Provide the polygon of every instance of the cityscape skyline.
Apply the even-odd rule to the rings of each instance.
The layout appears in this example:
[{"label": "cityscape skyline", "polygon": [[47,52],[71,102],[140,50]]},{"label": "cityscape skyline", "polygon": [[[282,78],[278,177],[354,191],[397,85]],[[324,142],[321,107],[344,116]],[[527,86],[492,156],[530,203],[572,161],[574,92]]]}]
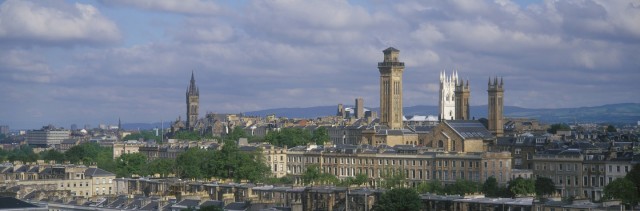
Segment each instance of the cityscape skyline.
[{"label": "cityscape skyline", "polygon": [[640,21],[639,2],[509,2],[398,2],[391,3],[351,1],[254,1],[191,1],[180,4],[158,1],[102,1],[74,2],[4,1],[0,6],[0,21],[0,28],[0,86],[4,91],[0,95],[4,102],[0,110],[1,124],[14,128],[36,128],[49,123],[59,126],[93,124],[123,117],[128,122],[146,122],[171,121],[185,114],[183,92],[192,70],[202,91],[200,101],[201,116],[205,112],[234,113],[282,107],[310,107],[353,102],[354,98],[363,97],[366,107],[379,107],[377,62],[383,49],[392,46],[401,50],[406,67],[403,93],[405,106],[438,104],[438,76],[441,71],[457,71],[471,86],[471,105],[486,105],[486,79],[494,76],[505,77],[505,105],[533,108],[549,108],[593,106],[615,103],[640,103],[636,82],[640,77],[640,27],[634,24]]}]

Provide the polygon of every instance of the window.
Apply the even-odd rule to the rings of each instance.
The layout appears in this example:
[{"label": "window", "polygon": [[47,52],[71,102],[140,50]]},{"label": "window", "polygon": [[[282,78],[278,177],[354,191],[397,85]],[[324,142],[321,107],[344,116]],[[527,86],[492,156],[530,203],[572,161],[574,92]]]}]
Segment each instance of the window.
[{"label": "window", "polygon": [[625,173],[628,173],[629,171],[629,166],[625,166]]},{"label": "window", "polygon": [[520,148],[516,148],[514,153],[517,155],[521,154],[521,149]]}]

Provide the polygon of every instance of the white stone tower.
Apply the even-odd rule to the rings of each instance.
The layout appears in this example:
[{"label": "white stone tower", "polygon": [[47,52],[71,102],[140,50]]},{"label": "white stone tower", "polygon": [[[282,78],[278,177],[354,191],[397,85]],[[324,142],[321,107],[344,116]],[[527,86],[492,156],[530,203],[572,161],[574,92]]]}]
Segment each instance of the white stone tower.
[{"label": "white stone tower", "polygon": [[456,85],[458,80],[458,76],[456,71],[453,72],[451,76],[447,76],[443,70],[440,74],[440,87],[439,106],[440,112],[439,116],[441,120],[451,120],[455,119],[456,115],[456,106],[455,95]]}]

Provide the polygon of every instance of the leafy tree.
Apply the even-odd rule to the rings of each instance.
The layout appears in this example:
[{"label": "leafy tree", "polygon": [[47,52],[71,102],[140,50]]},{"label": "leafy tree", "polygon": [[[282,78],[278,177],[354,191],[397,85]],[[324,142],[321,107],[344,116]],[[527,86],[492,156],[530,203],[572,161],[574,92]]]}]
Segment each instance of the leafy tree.
[{"label": "leafy tree", "polygon": [[126,141],[131,140],[137,140],[142,139],[145,141],[152,140],[156,140],[157,142],[161,142],[162,140],[161,136],[157,136],[155,135],[155,131],[151,130],[144,130],[139,132],[130,134],[122,138]]},{"label": "leafy tree", "polygon": [[457,180],[454,184],[446,186],[444,192],[448,194],[463,195],[476,193],[478,190],[478,184],[472,181],[466,180],[460,179],[462,180]]},{"label": "leafy tree", "polygon": [[137,153],[132,153],[128,154],[124,154],[120,156],[120,157],[116,159],[116,173],[117,177],[131,177],[132,174],[141,175],[142,177],[144,166],[145,168],[147,158],[143,154]]},{"label": "leafy tree", "polygon": [[160,175],[160,177],[165,177],[172,173],[174,173],[175,161],[174,159],[170,159],[163,158],[159,159],[156,159],[147,163],[145,170],[145,175],[161,174]]},{"label": "leafy tree", "polygon": [[178,155],[175,161],[177,163],[176,168],[176,172],[178,177],[185,178],[193,178],[198,179],[206,177],[208,168],[202,168],[204,167],[208,167],[206,164],[207,159],[209,156],[206,150],[198,148],[191,148],[186,151]]},{"label": "leafy tree", "polygon": [[305,145],[311,141],[311,135],[308,131],[301,128],[283,128],[279,131],[274,131],[269,133],[265,136],[265,140],[271,144],[281,147],[285,146],[289,147],[293,147],[303,145]]},{"label": "leafy tree", "polygon": [[484,192],[487,197],[499,197],[500,195],[500,191],[498,185],[497,179],[495,177],[491,176],[492,177],[487,178],[482,187],[483,194]]},{"label": "leafy tree", "polygon": [[381,176],[383,180],[382,181],[382,187],[388,189],[390,189],[400,187],[404,187],[406,179],[406,175],[404,170],[400,170],[386,169]]},{"label": "leafy tree", "polygon": [[524,196],[529,195],[535,193],[535,184],[534,180],[530,179],[526,179],[519,177],[509,181],[508,189],[516,196]]},{"label": "leafy tree", "polygon": [[555,185],[552,179],[544,177],[538,177],[535,181],[535,192],[538,197],[546,196],[554,193],[555,191]]},{"label": "leafy tree", "polygon": [[236,141],[237,141],[241,138],[249,138],[249,135],[247,134],[246,133],[242,127],[238,126],[237,126],[233,128],[233,129],[225,138],[225,140]]},{"label": "leafy tree", "polygon": [[290,176],[289,175],[282,177],[278,178],[274,177],[267,177],[263,179],[263,182],[266,184],[286,184],[286,185],[295,183],[294,182],[294,179]]},{"label": "leafy tree", "polygon": [[57,163],[63,163],[64,160],[65,162],[65,155],[57,150],[51,149],[50,150],[44,151],[40,153],[40,157],[42,160],[49,161],[54,161]]},{"label": "leafy tree", "polygon": [[322,145],[330,140],[330,136],[329,136],[327,128],[323,127],[318,127],[320,128],[315,129],[312,133],[311,139],[314,143],[318,145]]},{"label": "leafy tree", "polygon": [[611,199],[617,199],[621,200],[625,204],[634,205],[640,201],[640,197],[639,197],[637,189],[632,181],[625,178],[618,178],[607,185],[604,189],[604,198]]},{"label": "leafy tree", "polygon": [[606,129],[607,132],[617,132],[617,128],[616,130],[615,126],[611,125],[608,125]]},{"label": "leafy tree", "polygon": [[415,211],[420,210],[421,206],[421,202],[420,198],[418,194],[414,189],[410,188],[397,188],[387,191],[382,194],[377,202],[373,205],[373,210],[386,211]]},{"label": "leafy tree", "polygon": [[417,191],[422,194],[425,193],[429,193],[440,194],[444,193],[444,187],[443,189],[442,184],[439,180],[435,179],[428,182],[424,182],[418,185],[417,187]]},{"label": "leafy tree", "polygon": [[640,197],[640,163],[636,163],[632,168],[627,174],[624,178],[632,182],[635,187],[635,189],[638,197],[639,195]]},{"label": "leafy tree", "polygon": [[306,167],[305,171],[302,175],[302,179],[304,184],[311,184],[309,185],[318,184],[336,184],[338,183],[338,179],[333,175],[328,173],[323,173],[321,170],[320,166],[316,164],[313,164]]},{"label": "leafy tree", "polygon": [[65,152],[65,157],[72,163],[77,163],[81,161],[87,161],[91,162],[95,161],[96,156],[103,150],[104,150],[99,144],[91,142],[87,142],[89,143],[83,143],[79,145],[74,146]]},{"label": "leafy tree", "polygon": [[202,138],[197,132],[193,131],[187,131],[184,130],[176,132],[172,138],[180,140],[186,140],[197,141],[202,139]]},{"label": "leafy tree", "polygon": [[565,124],[561,124],[560,123],[556,124],[552,124],[548,130],[547,131],[552,134],[556,134],[558,130],[570,130],[570,129],[569,125]]},{"label": "leafy tree", "polygon": [[18,148],[16,148],[12,150],[6,154],[6,159],[7,159],[12,162],[15,161],[29,162],[33,162],[37,160],[38,156],[38,155],[34,153],[32,148],[30,146],[26,145],[22,145]]},{"label": "leafy tree", "polygon": [[355,177],[353,183],[355,185],[361,186],[362,185],[367,184],[369,178],[367,174],[361,173],[357,173]]}]

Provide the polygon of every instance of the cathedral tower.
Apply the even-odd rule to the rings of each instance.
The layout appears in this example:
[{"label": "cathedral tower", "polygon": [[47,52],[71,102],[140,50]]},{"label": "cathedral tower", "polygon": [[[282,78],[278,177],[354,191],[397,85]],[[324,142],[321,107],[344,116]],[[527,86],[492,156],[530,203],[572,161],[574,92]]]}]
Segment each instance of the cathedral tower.
[{"label": "cathedral tower", "polygon": [[380,113],[381,111],[380,123],[387,126],[392,129],[403,129],[402,81],[402,77],[404,69],[404,62],[399,62],[399,51],[391,46],[383,51],[384,57],[383,62],[378,62],[378,67],[380,74]]},{"label": "cathedral tower", "polygon": [[456,111],[455,94],[456,84],[458,80],[457,72],[453,72],[451,76],[446,76],[446,72],[441,72],[440,77],[440,84],[439,107],[440,111],[439,118],[442,120],[453,120],[456,116]]},{"label": "cathedral tower", "polygon": [[455,112],[456,116],[455,119],[460,120],[469,120],[470,112],[469,100],[470,96],[470,91],[468,79],[465,85],[465,82],[461,80],[456,81],[455,96],[455,108],[456,108]]},{"label": "cathedral tower", "polygon": [[503,134],[503,99],[504,93],[503,84],[503,80],[501,77],[499,83],[497,76],[492,82],[491,78],[489,79],[488,86],[488,130],[492,132],[495,136],[501,137]]},{"label": "cathedral tower", "polygon": [[195,85],[195,81],[193,72],[192,70],[191,81],[190,79],[190,84],[186,92],[187,115],[187,122],[186,126],[189,130],[193,130],[197,121],[198,117],[199,101],[199,90],[197,86]]}]

